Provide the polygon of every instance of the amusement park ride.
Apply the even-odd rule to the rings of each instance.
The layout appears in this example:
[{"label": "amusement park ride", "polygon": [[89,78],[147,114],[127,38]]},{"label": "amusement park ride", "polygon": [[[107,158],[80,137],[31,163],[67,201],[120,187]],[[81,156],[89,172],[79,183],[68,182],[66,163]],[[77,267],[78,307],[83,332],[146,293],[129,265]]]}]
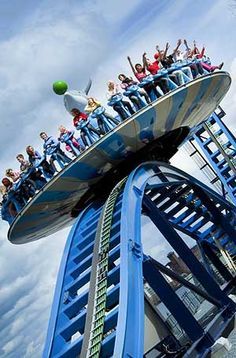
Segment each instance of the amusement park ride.
[{"label": "amusement park ride", "polygon": [[[44,186],[26,205],[18,214],[10,226],[8,237],[13,244],[22,244],[43,238],[69,225],[73,225],[67,240],[59,272],[43,357],[116,357],[205,357],[212,351],[212,347],[219,338],[227,335],[232,327],[236,310],[236,303],[230,298],[235,289],[235,266],[234,261],[236,237],[235,225],[236,221],[235,203],[236,199],[235,138],[222,122],[223,110],[217,114],[219,104],[229,89],[231,81],[228,73],[220,71],[201,76],[175,89],[145,106],[105,134],[67,165]],[[192,284],[183,276],[165,266],[145,252],[141,218],[148,217],[158,230],[162,240],[168,243],[182,260],[195,280]],[[177,151],[179,146],[188,141],[192,158],[196,158],[202,169],[206,171],[213,184],[218,182],[223,190],[220,195],[190,175],[168,164],[170,159]],[[171,284],[171,279],[194,292],[206,302],[211,304],[214,315],[209,314],[207,322],[200,322],[179,297]],[[171,326],[165,321],[148,295],[148,290],[164,304],[184,334],[178,338]],[[62,91],[68,111],[76,107],[84,109],[90,84],[84,92]],[[201,261],[196,257],[183,239],[187,236],[195,240],[201,254]]]}]

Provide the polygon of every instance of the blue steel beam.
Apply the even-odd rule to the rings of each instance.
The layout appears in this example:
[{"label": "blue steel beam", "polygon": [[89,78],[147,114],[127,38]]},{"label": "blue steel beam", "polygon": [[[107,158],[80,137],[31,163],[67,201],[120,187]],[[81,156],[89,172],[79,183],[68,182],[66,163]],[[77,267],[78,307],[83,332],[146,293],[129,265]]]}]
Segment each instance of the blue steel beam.
[{"label": "blue steel beam", "polygon": [[[142,357],[144,350],[144,299],[143,276],[143,254],[141,236],[141,212],[148,209],[148,214],[172,246],[212,297],[217,297],[223,317],[227,315],[231,317],[235,311],[235,305],[219,287],[194,256],[174,229],[182,231],[197,240],[206,239],[212,246],[211,233],[217,230],[222,237],[231,240],[236,220],[235,209],[231,204],[226,202],[218,195],[198,181],[185,173],[164,163],[150,162],[141,165],[130,174],[124,187],[117,198],[114,206],[108,206],[111,228],[104,226],[106,241],[109,233],[109,239],[107,275],[107,284],[102,287],[102,294],[106,293],[106,308],[96,317],[99,327],[103,326],[103,330],[98,329],[98,341],[94,338],[94,347],[99,343],[100,356],[129,357]],[[44,352],[44,357],[64,357],[73,358],[81,353],[84,337],[88,306],[91,272],[95,271],[96,264],[91,271],[95,238],[99,221],[102,213],[103,203],[98,203],[90,206],[80,215],[69,236],[60,270],[48,332],[47,340]],[[210,337],[194,319],[162,279],[158,280],[159,274],[152,273],[149,277],[149,281],[159,294],[191,339],[196,342],[203,339],[205,352],[209,348],[215,337]],[[200,186],[217,206],[217,215],[218,221],[217,228],[213,221],[215,213],[206,201],[201,192],[195,193]],[[227,213],[231,227],[231,231],[221,225]],[[90,357],[98,357],[99,353],[95,353],[91,345]],[[231,280],[232,275],[225,275],[226,280]],[[209,227],[199,231],[207,222]],[[108,219],[104,218],[104,223],[108,225]],[[172,305],[170,301],[175,302],[177,306]],[[101,260],[106,257],[102,253]],[[100,294],[96,297],[100,300]],[[193,220],[189,216],[193,215]]]},{"label": "blue steel beam", "polygon": [[235,309],[235,305],[223,291],[221,291],[219,287],[216,283],[212,277],[208,272],[197,259],[195,256],[179,235],[168,221],[147,195],[145,195],[143,200],[143,204],[146,211],[148,215],[166,239],[182,260],[188,267],[192,273],[197,279],[204,288],[211,296],[216,297],[222,302],[222,307],[227,306],[234,311]]},{"label": "blue steel beam", "polygon": [[[206,175],[211,175],[213,177],[213,184],[217,184],[217,180],[221,182],[223,195],[226,195],[236,206],[236,139],[232,133],[225,124],[222,119],[225,114],[221,108],[218,114],[215,112],[204,122],[198,126],[193,131],[189,139],[189,143],[195,150],[189,155],[194,158],[198,156],[197,162],[203,165],[199,168],[204,171],[205,171]],[[208,167],[208,171],[206,172],[206,167]]]},{"label": "blue steel beam", "polygon": [[205,334],[204,330],[187,308],[179,297],[170,286],[162,275],[159,271],[153,264],[150,260],[146,260],[143,266],[144,272],[144,276],[147,281],[152,288],[171,313],[179,324],[181,328],[185,331],[190,339],[194,342],[201,339],[201,350],[211,347],[214,343],[214,339],[209,334]]}]

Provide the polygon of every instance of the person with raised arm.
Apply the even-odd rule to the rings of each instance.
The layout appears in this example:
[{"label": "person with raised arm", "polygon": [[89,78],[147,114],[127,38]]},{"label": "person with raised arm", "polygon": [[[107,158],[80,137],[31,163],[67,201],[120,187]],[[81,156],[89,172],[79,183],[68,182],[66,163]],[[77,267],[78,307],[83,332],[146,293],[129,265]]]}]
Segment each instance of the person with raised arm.
[{"label": "person with raised arm", "polygon": [[[134,66],[129,55],[127,58],[131,68],[134,75],[138,80],[140,82],[144,81],[147,76],[147,75],[144,63],[145,61],[145,56],[143,53],[143,64],[137,63]],[[151,101],[153,97],[152,94],[153,93],[155,94],[156,98],[160,97],[163,93],[160,88],[156,88],[156,87],[153,81],[144,86],[144,88],[148,95]]]},{"label": "person with raised arm", "polygon": [[194,39],[193,43],[193,47],[192,51],[189,47],[189,49],[191,52],[191,56],[196,56],[196,58],[203,58],[203,57],[205,53],[205,48],[204,44],[203,47],[201,51],[201,53],[199,50],[196,44],[196,42]]},{"label": "person with raised arm", "polygon": [[204,70],[200,62],[196,61],[194,61],[194,58],[193,53],[191,49],[188,44],[186,39],[184,39],[183,43],[185,47],[184,58],[191,61],[192,60],[189,65],[191,69],[193,77],[194,78],[199,77],[199,76],[204,74]]},{"label": "person with raised arm", "polygon": [[[169,42],[167,42],[164,50],[161,50],[159,46],[160,45],[156,45],[156,51],[157,51],[154,55],[154,59],[158,60],[159,64],[159,66],[163,66],[161,67],[167,69],[171,66],[172,62],[173,64],[172,59],[173,61],[172,57],[169,57],[169,55],[167,59],[167,53],[170,47]],[[169,73],[168,74],[169,78],[177,85],[181,85],[181,80],[179,80],[180,75],[178,73],[176,74],[173,72]]]},{"label": "person with raised arm", "polygon": [[[185,77],[186,81],[191,80],[193,80],[193,76],[191,68],[188,63],[187,61],[188,57],[188,54],[189,52],[187,48],[185,51],[181,51],[179,47],[178,47],[174,53],[173,51],[172,57],[175,63],[178,62],[178,63],[184,65],[181,67],[181,71],[188,77],[188,79],[186,78]],[[195,64],[194,66],[196,66]]]},{"label": "person with raised arm", "polygon": [[[147,59],[146,51],[143,55],[144,63],[144,68],[148,70],[146,71],[149,71],[151,75],[156,75],[160,69],[159,65],[158,56],[157,59],[156,57],[154,62],[150,62],[152,61],[148,58]],[[170,90],[169,86],[168,85],[168,79],[163,77],[161,78],[155,79],[154,84],[159,86],[163,92],[165,94],[169,92]]]},{"label": "person with raised arm", "polygon": [[158,52],[160,57],[160,61],[164,68],[169,68],[174,62],[174,57],[180,46],[182,42],[180,38],[177,42],[177,44],[173,51],[170,55],[167,55],[167,53],[169,49],[170,46],[168,42],[166,44],[165,50],[163,51],[159,50],[159,46],[156,46],[156,48]]},{"label": "person with raised arm", "polygon": [[193,49],[191,52],[191,57],[194,58],[201,60],[200,65],[201,63],[202,68],[208,72],[213,72],[217,69],[221,70],[224,64],[224,62],[222,62],[218,65],[211,65],[211,64],[204,61],[205,49],[205,45],[200,52],[196,44],[196,42],[194,39],[193,44]]},{"label": "person with raised arm", "polygon": [[176,83],[176,79],[172,78],[173,75],[177,77],[178,85],[182,85],[189,81],[193,79],[191,70],[188,66],[184,66],[180,69],[174,69],[174,67],[173,67],[177,53],[179,53],[179,48],[182,42],[181,39],[179,39],[175,48],[170,55],[166,55],[169,48],[169,43],[166,44],[166,47],[164,51],[159,51],[160,58],[162,66],[165,68],[169,71],[169,75],[172,80]]}]

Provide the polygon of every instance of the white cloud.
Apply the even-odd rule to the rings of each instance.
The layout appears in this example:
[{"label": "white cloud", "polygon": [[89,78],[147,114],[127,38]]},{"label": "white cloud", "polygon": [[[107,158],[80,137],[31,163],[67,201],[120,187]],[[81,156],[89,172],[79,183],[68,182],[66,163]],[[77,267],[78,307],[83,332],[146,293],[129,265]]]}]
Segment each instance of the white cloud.
[{"label": "white cloud", "polygon": [[68,230],[64,230],[59,237],[54,235],[47,240],[43,240],[22,246],[15,246],[6,241],[6,237],[1,237],[1,249],[0,268],[1,272],[0,287],[1,306],[0,331],[0,340],[3,353],[0,355],[4,357],[14,355],[15,347],[17,347],[18,356],[30,357],[30,352],[34,351],[33,357],[40,357],[44,343],[55,283],[58,269]]},{"label": "white cloud", "polygon": [[223,101],[222,102],[222,106],[225,110],[227,115],[224,119],[225,120],[225,124],[230,128],[232,132],[236,135],[235,115],[236,111],[236,57],[235,57],[229,67],[229,72],[231,76],[232,79],[232,83],[229,91],[227,95]]},{"label": "white cloud", "polygon": [[[193,19],[188,0],[170,5],[155,14],[152,4],[148,3],[146,8],[142,1],[101,1],[69,2],[61,0],[57,2],[47,0],[41,2],[14,37],[0,43],[0,80],[2,84],[0,91],[0,104],[2,129],[0,133],[1,152],[5,154],[1,159],[0,172],[10,165],[14,168],[18,166],[14,158],[15,154],[22,151],[28,143],[40,148],[41,144],[38,134],[42,129],[56,135],[59,123],[71,125],[71,119],[64,109],[61,98],[52,93],[51,86],[54,80],[65,79],[73,89],[84,87],[89,76],[93,75],[95,82],[91,92],[97,97],[103,100],[107,80],[115,77],[118,72],[131,73],[125,56],[130,55],[139,61],[144,50],[152,54],[156,43],[164,44],[168,40],[174,45],[178,37],[193,37],[207,44],[212,57],[219,56],[219,46],[225,48],[225,39],[234,23],[230,20],[220,28],[210,21],[221,16],[222,2],[217,2],[209,16],[204,18],[204,26],[199,30],[205,8],[198,11]],[[1,327],[0,338],[1,346],[0,357],[40,357],[43,348],[53,291],[59,264],[68,230],[38,242],[22,246],[15,246],[6,241],[7,224],[1,223],[0,292]],[[155,257],[164,256],[168,248],[164,242],[148,239],[156,235],[156,231],[149,227],[146,233],[147,248]],[[225,100],[225,107],[233,120],[235,111],[235,81],[230,94]],[[236,67],[231,47],[224,54],[227,69],[232,62],[232,72],[235,79]],[[185,170],[192,171],[193,164],[182,157],[174,163],[179,167],[187,163]],[[235,32],[231,31],[230,38],[235,38]],[[211,38],[214,31],[214,42]]]}]

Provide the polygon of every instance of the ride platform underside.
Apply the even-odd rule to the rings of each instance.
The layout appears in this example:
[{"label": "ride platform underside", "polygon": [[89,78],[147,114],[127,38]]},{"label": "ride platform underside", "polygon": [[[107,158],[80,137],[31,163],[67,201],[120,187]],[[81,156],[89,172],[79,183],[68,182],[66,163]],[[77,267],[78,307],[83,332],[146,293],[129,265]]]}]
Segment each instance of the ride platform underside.
[{"label": "ride platform underside", "polygon": [[231,82],[230,75],[222,70],[196,79],[174,90],[158,99],[137,112],[101,138],[78,157],[76,158],[54,177],[33,197],[16,217],[9,229],[8,238],[13,244],[21,244],[40,239],[73,224],[75,219],[86,206],[97,198],[101,198],[114,187],[116,183],[130,173],[138,164],[151,159],[167,161],[176,153],[178,147],[184,140],[191,129],[209,117],[219,104],[227,92]]}]

